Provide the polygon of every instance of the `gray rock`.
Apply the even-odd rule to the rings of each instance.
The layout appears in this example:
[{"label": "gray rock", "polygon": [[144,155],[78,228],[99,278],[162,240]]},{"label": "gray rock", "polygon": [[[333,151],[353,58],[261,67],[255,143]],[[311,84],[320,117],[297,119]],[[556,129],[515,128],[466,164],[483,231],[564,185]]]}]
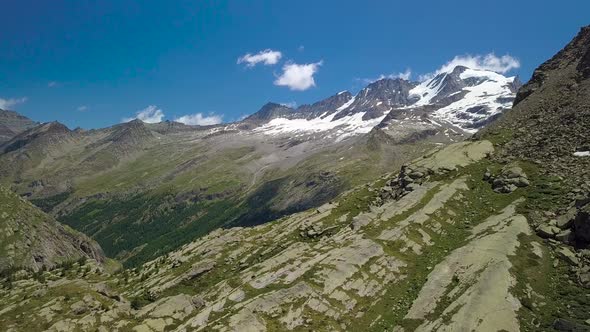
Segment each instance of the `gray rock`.
[{"label": "gray rock", "polygon": [[560,241],[565,243],[569,243],[572,242],[574,237],[572,231],[568,229],[569,230],[566,230],[562,231],[556,235],[555,236],[556,239]]},{"label": "gray rock", "polygon": [[198,309],[203,307],[207,304],[201,296],[196,295],[191,298],[191,301],[194,307]]},{"label": "gray rock", "polygon": [[191,280],[197,278],[203,274],[210,271],[211,270],[215,267],[216,263],[215,261],[203,261],[205,262],[200,262],[196,264],[193,267],[186,275],[185,279],[187,280]]},{"label": "gray rock", "polygon": [[85,302],[81,301],[80,301],[73,303],[70,308],[71,308],[73,314],[78,315],[84,314],[85,313],[89,310],[88,306]]},{"label": "gray rock", "polygon": [[590,331],[590,328],[584,325],[568,320],[561,318],[559,318],[555,320],[553,324],[553,328],[558,331],[583,332],[587,332]]},{"label": "gray rock", "polygon": [[520,167],[516,166],[511,166],[509,167],[505,167],[502,171],[502,176],[508,179],[523,177],[525,178],[527,177],[523,170]]},{"label": "gray rock", "polygon": [[417,188],[421,186],[420,185],[415,183],[410,183],[412,184],[407,185],[405,189],[408,191],[413,191],[417,189]]},{"label": "gray rock", "polygon": [[414,172],[408,174],[409,177],[415,180],[418,179],[422,178],[426,175],[423,173],[418,171],[414,171]]},{"label": "gray rock", "polygon": [[557,250],[558,255],[564,259],[567,262],[572,265],[576,265],[576,267],[579,263],[579,261],[574,252],[572,252],[569,248],[563,247]]},{"label": "gray rock", "polygon": [[573,222],[577,214],[577,209],[573,207],[568,210],[565,214],[561,215],[557,218],[557,226],[562,229],[570,228],[573,224]]},{"label": "gray rock", "polygon": [[120,296],[113,291],[107,284],[103,283],[100,283],[95,286],[96,291],[100,294],[109,298],[113,299],[117,301],[120,301]]},{"label": "gray rock", "polygon": [[554,238],[561,231],[559,228],[545,224],[543,224],[537,228],[537,233],[540,237],[545,238]]},{"label": "gray rock", "polygon": [[515,185],[511,184],[507,184],[493,189],[495,190],[493,191],[500,193],[510,193],[514,192],[517,188]]}]

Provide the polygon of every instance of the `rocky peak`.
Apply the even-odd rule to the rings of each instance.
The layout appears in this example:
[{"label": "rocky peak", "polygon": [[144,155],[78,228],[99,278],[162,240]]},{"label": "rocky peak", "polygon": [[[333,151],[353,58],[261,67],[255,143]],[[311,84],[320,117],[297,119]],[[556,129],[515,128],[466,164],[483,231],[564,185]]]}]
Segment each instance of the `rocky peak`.
[{"label": "rocky peak", "polygon": [[578,81],[590,78],[590,25],[582,28],[576,37],[567,45],[550,59],[543,63],[534,71],[531,80],[519,90],[514,103],[515,106],[534,92],[541,89],[544,84],[556,73],[561,76],[567,71],[563,70],[566,66],[572,69],[568,73],[569,78]]},{"label": "rocky peak", "polygon": [[138,119],[136,119],[131,121],[117,125],[113,126],[111,134],[107,138],[106,140],[125,145],[132,144],[141,144],[154,138],[153,135],[144,122]]},{"label": "rocky peak", "polygon": [[323,115],[324,117],[337,112],[339,108],[351,100],[353,97],[351,93],[347,91],[342,91],[332,96],[318,102],[308,105],[308,104],[298,107],[296,111],[301,113],[303,117],[308,119],[317,117]]},{"label": "rocky peak", "polygon": [[393,108],[400,107],[412,104],[415,100],[410,97],[410,91],[416,84],[403,79],[391,79],[387,78],[373,82],[359,92],[355,97],[354,102],[349,106],[339,112],[334,118],[337,119],[357,113],[364,113],[363,120],[367,120],[380,117]]},{"label": "rocky peak", "polygon": [[587,132],[590,127],[590,77],[585,76],[586,60],[590,51],[590,27],[584,27],[579,33],[566,47],[536,69],[530,81],[519,90],[513,108],[481,133],[483,138],[507,132],[512,132],[512,137],[498,157],[504,160],[510,160],[515,158],[528,160],[545,167],[550,174],[563,177],[574,186],[580,186],[586,182],[590,183],[590,159],[583,152],[590,144],[590,137]]},{"label": "rocky peak", "polygon": [[195,127],[203,127],[201,126],[192,126],[182,123],[174,121],[166,120],[159,123],[149,124],[145,124],[149,129],[158,133],[163,134],[177,133],[180,132],[194,130]]},{"label": "rocky peak", "polygon": [[39,146],[41,148],[47,148],[50,146],[59,144],[73,135],[73,132],[66,126],[56,121],[44,123],[23,132],[17,135],[5,143],[0,148],[4,154],[25,147],[33,145]]},{"label": "rocky peak", "polygon": [[9,140],[18,134],[24,131],[33,128],[39,124],[22,115],[18,113],[13,111],[5,110],[0,109],[0,144],[4,142]]},{"label": "rocky peak", "polygon": [[251,122],[262,123],[267,122],[273,119],[283,117],[289,117],[294,110],[291,108],[281,104],[271,102],[267,102],[261,109],[255,113],[249,116],[242,121],[247,122]]}]

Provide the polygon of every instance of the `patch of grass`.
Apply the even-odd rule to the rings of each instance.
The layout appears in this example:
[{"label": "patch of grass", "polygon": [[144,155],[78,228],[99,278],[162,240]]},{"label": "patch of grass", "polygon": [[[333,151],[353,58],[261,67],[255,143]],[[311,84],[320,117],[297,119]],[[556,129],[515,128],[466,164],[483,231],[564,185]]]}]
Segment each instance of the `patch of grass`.
[{"label": "patch of grass", "polygon": [[530,331],[551,330],[553,322],[558,318],[563,318],[583,324],[587,320],[590,309],[590,292],[575,282],[575,275],[571,271],[570,266],[563,262],[554,267],[550,249],[542,244],[538,244],[542,252],[542,257],[535,255],[533,249],[533,243],[541,240],[535,235],[528,235],[520,234],[519,239],[521,244],[514,255],[510,259],[513,266],[511,270],[517,281],[511,291],[521,302],[522,306],[518,312],[518,317],[523,331]]}]

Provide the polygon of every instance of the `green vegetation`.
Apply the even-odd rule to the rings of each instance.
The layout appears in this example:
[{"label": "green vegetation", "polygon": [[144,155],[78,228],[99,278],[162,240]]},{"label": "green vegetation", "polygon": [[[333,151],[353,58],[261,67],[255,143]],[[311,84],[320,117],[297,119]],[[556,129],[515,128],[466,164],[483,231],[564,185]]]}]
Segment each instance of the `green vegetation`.
[{"label": "green vegetation", "polygon": [[32,198],[31,202],[45,212],[49,212],[53,210],[56,206],[63,202],[67,200],[71,193],[69,192],[64,192],[47,198],[33,199]]}]

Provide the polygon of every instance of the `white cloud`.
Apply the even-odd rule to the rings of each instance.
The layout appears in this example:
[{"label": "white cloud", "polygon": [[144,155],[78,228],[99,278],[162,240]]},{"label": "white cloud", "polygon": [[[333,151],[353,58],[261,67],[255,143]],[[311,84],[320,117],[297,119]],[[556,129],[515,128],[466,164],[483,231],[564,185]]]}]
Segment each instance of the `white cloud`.
[{"label": "white cloud", "polygon": [[253,67],[259,63],[263,63],[265,65],[273,65],[277,63],[281,58],[283,54],[279,51],[275,51],[270,49],[266,49],[255,54],[248,53],[237,59],[237,64],[245,63],[247,67]]},{"label": "white cloud", "polygon": [[58,86],[58,82],[54,81],[50,81],[49,83],[48,81],[48,87],[53,88],[51,87],[56,87]]},{"label": "white cloud", "polygon": [[305,48],[304,45],[300,45],[298,48],[299,53],[300,52],[303,52]]},{"label": "white cloud", "polygon": [[88,107],[86,105],[82,105],[78,107],[77,110],[83,112],[88,110]]},{"label": "white cloud", "polygon": [[291,108],[295,108],[297,107],[297,103],[294,101],[290,101],[292,102],[286,102],[280,103],[281,105]]},{"label": "white cloud", "polygon": [[430,73],[422,74],[418,76],[418,80],[419,82],[423,82],[432,79],[436,74],[433,72]]},{"label": "white cloud", "polygon": [[196,114],[185,115],[175,119],[174,121],[182,123],[188,125],[213,125],[218,124],[222,122],[222,115],[211,114],[205,117],[202,113],[194,113]]},{"label": "white cloud", "polygon": [[136,112],[135,117],[126,118],[122,119],[122,122],[128,122],[137,119],[147,123],[157,123],[161,122],[164,117],[163,111],[154,105],[150,105],[144,109]]},{"label": "white cloud", "polygon": [[0,109],[4,109],[5,110],[19,104],[23,103],[27,101],[27,97],[22,97],[20,98],[12,98],[6,99],[0,98]]},{"label": "white cloud", "polygon": [[278,86],[287,86],[292,90],[303,91],[315,86],[315,81],[313,76],[319,69],[322,64],[322,61],[316,63],[306,64],[287,63],[282,67],[283,73],[275,80],[274,84]]},{"label": "white cloud", "polygon": [[490,53],[485,55],[468,55],[456,56],[450,61],[434,72],[421,75],[419,75],[419,80],[422,81],[428,80],[441,73],[451,72],[456,66],[463,66],[474,69],[493,71],[497,73],[504,74],[514,69],[520,68],[520,61],[516,58],[509,55],[497,56],[493,53]]},{"label": "white cloud", "polygon": [[382,74],[379,77],[375,78],[369,78],[359,79],[362,81],[366,83],[370,83],[383,79],[387,78],[392,79],[401,78],[399,79],[409,80],[411,77],[412,72],[411,69],[407,68],[404,72],[394,73],[386,75]]}]

